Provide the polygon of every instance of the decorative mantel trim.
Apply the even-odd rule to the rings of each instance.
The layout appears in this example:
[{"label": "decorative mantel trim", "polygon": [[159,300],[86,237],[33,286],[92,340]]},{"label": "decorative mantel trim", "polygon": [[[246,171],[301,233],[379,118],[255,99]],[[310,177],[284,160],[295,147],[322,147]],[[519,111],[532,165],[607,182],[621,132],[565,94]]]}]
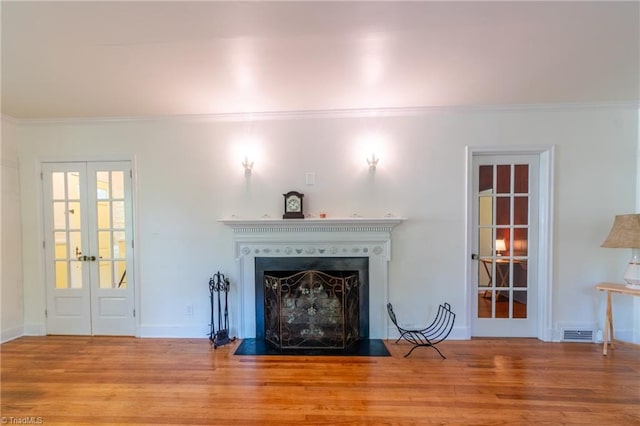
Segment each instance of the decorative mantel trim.
[{"label": "decorative mantel trim", "polygon": [[269,218],[248,220],[235,218],[217,220],[233,229],[234,253],[238,268],[237,290],[232,289],[232,299],[237,309],[232,310],[232,316],[237,311],[237,317],[232,318],[231,325],[237,324],[237,330],[231,330],[242,338],[256,337],[255,312],[255,258],[260,257],[367,257],[369,261],[369,324],[370,338],[387,338],[386,306],[388,290],[387,264],[391,259],[391,230],[406,219],[398,217],[368,218],[353,217],[353,218],[297,219],[275,219]]},{"label": "decorative mantel trim", "polygon": [[243,219],[221,219],[218,221],[232,228],[235,234],[241,233],[306,232],[391,232],[392,228],[406,219],[398,217],[370,218],[357,218],[337,218],[315,219],[255,219],[251,220]]}]

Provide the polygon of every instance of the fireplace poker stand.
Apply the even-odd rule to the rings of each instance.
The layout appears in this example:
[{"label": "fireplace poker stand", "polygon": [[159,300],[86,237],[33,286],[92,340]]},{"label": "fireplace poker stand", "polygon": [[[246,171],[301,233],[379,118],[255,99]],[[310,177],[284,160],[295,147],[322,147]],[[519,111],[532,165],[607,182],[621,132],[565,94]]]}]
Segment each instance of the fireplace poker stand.
[{"label": "fireplace poker stand", "polygon": [[[228,311],[228,296],[230,285],[230,280],[218,271],[209,281],[210,300],[211,308],[211,318],[209,339],[215,350],[219,346],[225,345],[235,340],[235,337],[229,338]],[[217,332],[216,329],[216,315],[217,317]]]}]

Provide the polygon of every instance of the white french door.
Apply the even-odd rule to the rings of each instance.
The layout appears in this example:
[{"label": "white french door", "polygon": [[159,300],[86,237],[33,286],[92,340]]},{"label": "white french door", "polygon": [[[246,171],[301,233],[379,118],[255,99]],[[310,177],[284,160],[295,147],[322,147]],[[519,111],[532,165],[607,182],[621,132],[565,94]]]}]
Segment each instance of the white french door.
[{"label": "white french door", "polygon": [[514,337],[534,337],[538,335],[538,305],[537,251],[538,243],[539,157],[535,155],[493,155],[475,154],[472,159],[473,175],[471,199],[473,224],[472,244],[473,256],[472,278],[473,336]]},{"label": "white french door", "polygon": [[44,163],[42,168],[45,244],[47,311],[47,334],[111,335],[135,335],[133,266],[132,199],[131,170],[130,162],[90,162]]}]

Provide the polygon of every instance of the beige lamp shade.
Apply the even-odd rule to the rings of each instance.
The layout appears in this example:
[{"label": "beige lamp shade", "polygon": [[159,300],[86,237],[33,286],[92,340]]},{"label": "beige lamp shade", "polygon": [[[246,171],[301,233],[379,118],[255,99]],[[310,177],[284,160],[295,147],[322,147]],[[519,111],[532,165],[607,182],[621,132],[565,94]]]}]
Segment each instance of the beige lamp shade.
[{"label": "beige lamp shade", "polygon": [[497,239],[496,242],[496,251],[500,252],[501,251],[505,251],[506,249],[505,239]]},{"label": "beige lamp shade", "polygon": [[608,248],[640,248],[640,214],[629,214],[627,215],[617,215],[609,234],[601,246]]},{"label": "beige lamp shade", "polygon": [[[617,215],[609,235],[603,243],[601,247],[614,248],[629,248],[636,249],[640,248],[640,214],[631,214],[627,215]],[[640,289],[640,256],[635,249],[623,278],[628,283],[627,287],[634,289]]]}]

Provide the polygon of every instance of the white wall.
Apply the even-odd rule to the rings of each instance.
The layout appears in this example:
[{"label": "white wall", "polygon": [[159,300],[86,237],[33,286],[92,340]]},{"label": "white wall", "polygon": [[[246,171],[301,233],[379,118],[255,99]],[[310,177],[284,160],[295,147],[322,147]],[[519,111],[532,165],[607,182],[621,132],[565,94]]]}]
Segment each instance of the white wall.
[{"label": "white wall", "polygon": [[[219,269],[233,280],[237,269],[232,254],[231,231],[215,220],[235,214],[240,217],[282,216],[282,193],[295,189],[305,193],[305,210],[316,214],[323,209],[330,216],[380,216],[390,213],[409,218],[394,230],[389,299],[410,323],[424,323],[435,305],[448,300],[458,313],[457,327],[469,327],[470,321],[465,312],[465,146],[556,145],[553,324],[603,323],[603,296],[592,287],[602,280],[619,281],[630,254],[623,250],[599,248],[616,214],[632,212],[635,206],[635,163],[638,138],[638,108],[542,108],[413,111],[384,117],[329,116],[325,114],[278,117],[250,122],[185,119],[107,122],[25,123],[19,126],[24,251],[25,325],[29,333],[44,333],[44,281],[42,267],[39,160],[135,158],[137,177],[137,240],[141,335],[204,336],[208,326],[208,278]],[[361,137],[374,130],[386,140],[377,151],[381,159],[375,174],[370,174],[360,147]],[[632,334],[632,301],[614,300],[617,338]],[[249,136],[257,141],[254,171],[248,179],[241,168],[240,139]],[[305,172],[315,172],[316,185],[305,186]],[[186,315],[187,304],[194,304],[194,316]]]},{"label": "white wall", "polygon": [[23,335],[24,317],[22,270],[22,248],[20,227],[21,223],[18,160],[18,146],[16,138],[16,127],[10,119],[2,117],[1,147],[0,151],[1,175],[0,230],[1,238],[0,274],[1,278],[0,293],[1,291],[0,341],[4,342]]}]

